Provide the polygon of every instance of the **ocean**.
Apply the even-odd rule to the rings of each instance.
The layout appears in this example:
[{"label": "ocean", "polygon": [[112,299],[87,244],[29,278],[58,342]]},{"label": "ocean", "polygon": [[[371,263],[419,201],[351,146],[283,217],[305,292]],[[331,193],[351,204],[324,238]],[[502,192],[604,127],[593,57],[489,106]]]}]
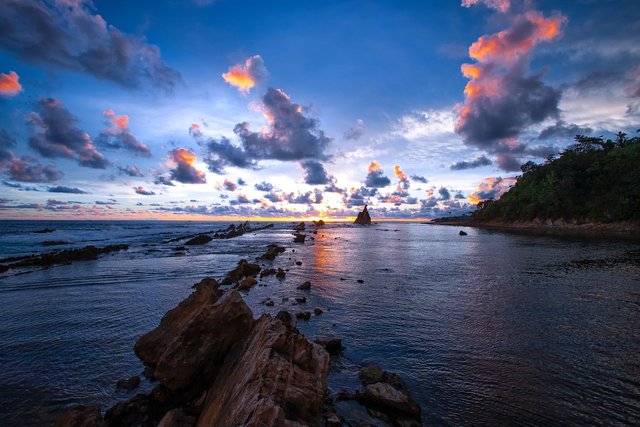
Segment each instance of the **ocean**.
[{"label": "ocean", "polygon": [[[143,367],[132,351],[137,338],[157,325],[162,315],[192,292],[192,285],[207,276],[220,279],[242,259],[253,260],[275,242],[288,250],[267,265],[289,269],[284,282],[268,276],[244,297],[256,316],[266,312],[274,314],[283,309],[297,311],[293,296],[306,295],[305,311],[321,307],[325,312],[297,325],[307,337],[326,336],[342,338],[345,349],[342,357],[333,358],[329,384],[332,392],[358,387],[357,372],[371,362],[402,376],[422,409],[425,425],[546,425],[573,424],[640,425],[640,245],[638,241],[546,236],[412,223],[381,223],[366,227],[343,224],[325,224],[303,244],[293,243],[292,223],[274,223],[274,227],[227,240],[218,240],[183,251],[176,248],[184,242],[168,242],[173,238],[224,229],[230,223],[216,222],[107,221],[0,221],[0,259],[54,250],[41,245],[46,239],[70,242],[57,248],[130,244],[129,250],[107,254],[94,261],[10,271],[0,274],[0,419],[5,426],[39,426],[52,424],[56,416],[74,404],[98,403],[104,408],[152,387],[144,378],[140,388],[131,392],[116,390],[117,380],[140,374]],[[311,291],[300,291],[295,288],[308,279],[313,285]],[[272,308],[261,303],[269,297],[276,302]],[[33,233],[46,227],[55,230],[49,233]],[[457,235],[462,228],[468,236]]]}]

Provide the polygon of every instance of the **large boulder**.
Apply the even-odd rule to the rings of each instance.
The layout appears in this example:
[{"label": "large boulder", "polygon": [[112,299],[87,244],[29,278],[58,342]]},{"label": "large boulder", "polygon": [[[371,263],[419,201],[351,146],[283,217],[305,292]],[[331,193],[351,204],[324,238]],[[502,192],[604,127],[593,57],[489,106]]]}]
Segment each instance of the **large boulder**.
[{"label": "large boulder", "polygon": [[366,225],[371,224],[371,218],[368,211],[367,206],[368,205],[365,205],[363,211],[359,213],[358,214],[356,219],[354,222],[354,224]]},{"label": "large boulder", "polygon": [[249,334],[254,321],[252,313],[237,291],[230,291],[221,295],[221,291],[206,285],[198,285],[194,293],[165,315],[157,328],[141,337],[135,344],[135,353],[145,364],[154,368],[153,376],[160,381],[171,391],[189,391],[189,396],[207,387],[216,374],[227,355],[235,345],[243,342]]},{"label": "large boulder", "polygon": [[240,425],[263,426],[296,426],[301,425],[322,426],[322,409],[329,366],[329,356],[323,348],[309,341],[294,328],[280,320],[264,315],[257,321],[243,349],[236,358],[230,357],[209,389],[207,400],[196,426],[225,426]]}]

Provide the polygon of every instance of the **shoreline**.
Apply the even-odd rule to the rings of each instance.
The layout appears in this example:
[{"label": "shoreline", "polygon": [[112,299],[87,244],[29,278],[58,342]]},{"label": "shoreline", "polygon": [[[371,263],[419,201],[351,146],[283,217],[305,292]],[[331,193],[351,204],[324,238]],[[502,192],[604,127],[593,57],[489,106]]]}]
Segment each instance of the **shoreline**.
[{"label": "shoreline", "polygon": [[502,221],[475,221],[470,218],[464,218],[457,217],[453,218],[439,218],[422,224],[431,225],[460,226],[502,231],[527,233],[532,234],[557,235],[568,236],[614,238],[640,238],[640,224],[633,222],[597,223],[591,223],[593,222],[578,224],[566,222],[564,220],[548,221],[536,220],[538,221],[518,221],[514,222]]}]

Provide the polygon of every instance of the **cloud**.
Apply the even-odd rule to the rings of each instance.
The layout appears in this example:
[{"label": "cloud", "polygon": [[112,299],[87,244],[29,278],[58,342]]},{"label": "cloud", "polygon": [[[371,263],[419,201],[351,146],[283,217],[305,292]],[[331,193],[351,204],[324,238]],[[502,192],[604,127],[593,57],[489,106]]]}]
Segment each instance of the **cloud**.
[{"label": "cloud", "polygon": [[236,190],[238,186],[237,185],[237,184],[227,179],[225,179],[222,185],[222,188],[224,188],[224,190],[232,192]]},{"label": "cloud", "polygon": [[14,148],[16,145],[16,139],[3,129],[0,129],[0,168],[2,168],[4,163],[13,160],[14,156],[10,149]]},{"label": "cloud", "polygon": [[355,206],[371,205],[371,197],[377,196],[378,190],[375,188],[371,188],[361,187],[359,188],[352,188],[347,192],[343,196],[343,202],[348,209]]},{"label": "cloud", "polygon": [[349,140],[357,140],[361,138],[364,134],[366,129],[365,127],[364,120],[357,118],[355,126],[348,129],[344,132],[344,139]]},{"label": "cloud", "polygon": [[62,104],[59,100],[51,98],[41,98],[37,103],[35,111],[27,115],[27,122],[32,130],[29,139],[29,145],[45,157],[52,158],[60,157],[74,159],[81,166],[100,169],[106,168],[109,164],[108,160],[96,149],[88,134],[76,126],[77,120]]},{"label": "cloud", "polygon": [[145,190],[142,186],[133,187],[133,188],[136,194],[148,196],[155,195],[156,193],[152,191],[148,190]]},{"label": "cloud", "polygon": [[263,182],[255,184],[254,187],[259,191],[269,192],[273,190],[274,186],[270,183],[263,181]]},{"label": "cloud", "polygon": [[48,183],[57,181],[62,178],[63,174],[53,165],[42,165],[35,159],[28,157],[23,157],[19,158],[15,157],[6,165],[7,173],[9,178],[15,181],[34,183],[40,183],[38,182]]},{"label": "cloud", "polygon": [[486,155],[482,155],[471,161],[460,161],[450,165],[450,170],[463,170],[477,168],[479,167],[492,165],[492,161],[485,156]]},{"label": "cloud", "polygon": [[208,166],[209,170],[215,173],[224,173],[225,167],[231,166],[256,169],[258,161],[267,159],[285,161],[318,160],[325,160],[330,157],[324,152],[331,141],[322,130],[318,129],[318,123],[315,119],[305,116],[300,105],[292,103],[288,95],[279,89],[269,88],[262,98],[262,103],[260,107],[270,124],[257,132],[251,131],[249,123],[245,122],[237,124],[234,128],[234,132],[240,140],[241,146],[233,145],[228,139],[223,137],[218,140],[212,139],[203,142],[201,138],[196,137],[197,141],[204,146],[206,152],[203,160]]},{"label": "cloud", "polygon": [[489,177],[483,179],[483,181],[478,185],[477,190],[470,195],[468,199],[472,203],[476,204],[482,201],[490,199],[499,199],[501,195],[508,191],[516,182],[516,178]]},{"label": "cloud", "polygon": [[508,11],[510,7],[510,0],[462,0],[461,5],[468,8],[474,5],[481,3],[490,8],[498,10],[503,13]]},{"label": "cloud", "polygon": [[395,165],[397,166],[394,166],[394,174],[399,180],[399,187],[402,187],[402,189],[406,190],[410,187],[410,183],[409,178],[401,169],[399,165]]},{"label": "cloud", "polygon": [[389,178],[385,176],[383,172],[379,163],[375,161],[371,161],[368,167],[368,172],[364,183],[366,187],[373,188],[380,188],[388,186],[391,182]]},{"label": "cloud", "polygon": [[244,64],[238,64],[229,68],[227,72],[221,75],[226,82],[235,87],[242,93],[247,93],[254,87],[266,79],[268,75],[268,72],[260,55],[255,55],[245,60]]},{"label": "cloud", "polygon": [[428,179],[420,175],[411,175],[411,179],[417,182],[420,182],[425,184],[428,183]]},{"label": "cloud", "polygon": [[124,174],[133,177],[143,177],[144,173],[135,165],[127,165],[129,166],[122,167],[118,166],[118,169],[121,174]]},{"label": "cloud", "polygon": [[175,186],[175,185],[171,180],[171,179],[165,176],[157,176],[154,181],[154,184],[159,185],[171,186]]},{"label": "cloud", "polygon": [[247,185],[246,181],[239,177],[237,180],[238,187],[239,186],[245,186]]},{"label": "cloud", "polygon": [[204,172],[200,171],[193,166],[196,160],[196,155],[188,149],[182,148],[176,148],[169,153],[169,162],[172,167],[170,171],[170,178],[181,183],[198,184],[206,183],[206,178]]},{"label": "cloud", "polygon": [[318,204],[322,202],[323,198],[323,194],[321,190],[317,189],[304,193],[283,193],[283,199],[292,204]]},{"label": "cloud", "polygon": [[15,96],[22,91],[22,86],[19,82],[19,76],[15,71],[10,71],[9,74],[0,73],[0,96],[10,97]]},{"label": "cloud", "polygon": [[78,188],[65,186],[55,186],[53,187],[49,187],[47,191],[53,193],[79,194],[91,194],[87,192]]},{"label": "cloud", "polygon": [[319,162],[312,160],[300,162],[304,172],[304,180],[306,184],[313,185],[323,185],[331,183],[333,177],[328,174],[324,168],[323,164]]},{"label": "cloud", "polygon": [[[523,130],[550,117],[557,117],[559,113],[558,105],[561,92],[545,84],[541,74],[529,75],[528,70],[532,49],[540,43],[558,38],[567,19],[561,15],[546,17],[534,10],[513,16],[510,27],[495,34],[482,36],[469,47],[469,56],[477,61],[472,64],[462,64],[462,74],[469,80],[464,90],[465,98],[464,104],[459,107],[459,115],[454,130],[462,136],[465,144],[494,153],[504,153],[512,150],[515,140]],[[509,163],[498,161],[499,165]]]},{"label": "cloud", "polygon": [[150,148],[138,140],[130,131],[128,127],[129,121],[129,116],[125,115],[116,115],[112,109],[107,109],[103,114],[107,128],[101,132],[96,139],[96,143],[102,147],[116,149],[125,149],[137,154],[146,156],[150,156]]},{"label": "cloud", "polygon": [[159,48],[146,42],[144,37],[125,34],[105,21],[101,15],[95,13],[95,7],[90,0],[67,1],[63,0],[54,0],[46,2],[38,0],[3,0],[0,4],[0,46],[20,57],[29,60],[89,74],[97,78],[114,82],[127,87],[139,87],[143,81],[170,92],[181,79],[179,72],[171,68],[162,60]]},{"label": "cloud", "polygon": [[577,134],[586,135],[593,133],[593,129],[589,127],[584,127],[573,124],[569,124],[560,120],[553,125],[546,127],[538,134],[537,139],[541,140],[554,139],[568,139],[572,140]]}]

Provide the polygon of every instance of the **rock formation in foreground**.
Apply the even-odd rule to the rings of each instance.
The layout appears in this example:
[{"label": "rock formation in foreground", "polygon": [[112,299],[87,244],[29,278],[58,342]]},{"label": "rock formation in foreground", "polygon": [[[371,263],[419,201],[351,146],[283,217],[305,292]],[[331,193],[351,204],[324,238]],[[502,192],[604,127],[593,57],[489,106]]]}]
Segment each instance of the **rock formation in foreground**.
[{"label": "rock formation in foreground", "polygon": [[371,218],[369,214],[367,209],[367,205],[366,204],[362,212],[358,213],[356,220],[355,219],[354,224],[359,224],[364,225],[371,224]]}]

